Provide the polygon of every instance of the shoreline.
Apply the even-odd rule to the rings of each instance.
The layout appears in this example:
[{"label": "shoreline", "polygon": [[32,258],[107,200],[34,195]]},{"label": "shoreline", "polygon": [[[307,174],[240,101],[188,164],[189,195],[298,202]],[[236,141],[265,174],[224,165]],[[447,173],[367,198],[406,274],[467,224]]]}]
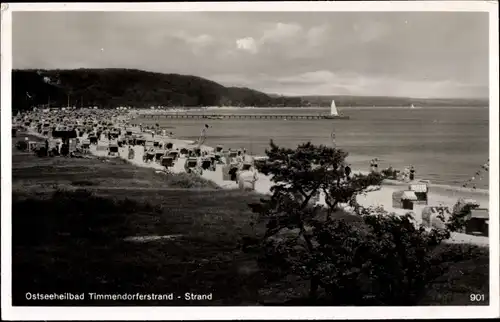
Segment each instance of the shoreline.
[{"label": "shoreline", "polygon": [[[443,205],[452,208],[459,198],[471,198],[471,192],[463,191],[450,191],[446,189],[439,191],[434,191],[430,185],[428,197],[428,205],[422,206],[417,204],[413,210],[394,208],[392,202],[392,194],[397,191],[401,191],[403,187],[408,187],[409,183],[388,181],[382,183],[379,189],[372,190],[363,195],[356,197],[359,204],[364,207],[374,207],[379,206],[383,207],[385,211],[399,215],[404,215],[411,212],[415,222],[418,224],[422,224],[422,210],[428,206],[436,206]],[[154,169],[159,173],[165,174],[165,168],[156,162],[146,163],[143,162],[143,146],[133,146],[135,154],[133,159],[128,159],[128,153],[127,148],[120,148],[118,157],[135,166]],[[218,165],[215,171],[204,171],[201,177],[214,183],[221,188],[230,190],[239,189],[237,182],[223,180],[222,175],[222,166]],[[485,246],[489,245],[489,237],[469,235],[461,233],[453,233],[447,242],[452,243],[468,243]],[[269,196],[270,189],[273,184],[270,177],[259,173],[254,192]],[[91,145],[90,153],[98,157],[108,157],[106,149],[99,149],[98,146],[107,147],[109,143],[100,139],[98,145]],[[479,203],[481,208],[489,208],[489,193],[480,192],[474,199]],[[178,174],[184,172],[184,164],[187,158],[179,158],[173,167],[169,169],[172,173]],[[176,148],[188,147],[191,141],[179,139],[166,139],[172,141]],[[47,137],[29,130],[26,134],[45,139]],[[151,134],[143,133],[145,137],[150,138]],[[203,148],[208,150],[212,148],[202,145]],[[353,171],[359,173],[363,173],[363,171]],[[320,203],[324,203],[320,198]],[[345,210],[349,211],[348,206]]]},{"label": "shoreline", "polygon": [[[489,190],[483,189],[475,189],[456,186],[428,183],[429,191],[429,195],[435,195],[441,199],[445,199],[449,202],[450,198],[455,198],[455,202],[459,197],[478,199],[484,200],[476,200],[485,208],[489,208],[489,202],[484,201],[489,198]],[[121,147],[120,152],[120,158],[124,159],[137,166],[152,168],[158,170],[164,170],[164,167],[155,162],[151,163],[144,163],[142,159],[143,154],[142,150],[142,146],[133,146],[135,154],[134,159],[130,160]],[[141,133],[146,139],[151,140],[169,141],[173,143],[175,148],[187,148],[192,147],[195,141],[178,138],[165,137],[158,135],[153,139],[150,133]],[[220,174],[217,168],[216,171],[206,171],[200,176],[213,182],[222,188],[228,189],[237,189],[238,187],[236,183],[232,181],[227,181],[217,178],[217,174]],[[269,194],[272,183],[270,177],[258,172],[258,179],[255,186],[255,191],[264,194]],[[396,191],[402,188],[407,188],[411,182],[407,182],[385,179],[381,185],[386,190]],[[171,170],[175,173],[184,172],[184,166],[185,158],[179,158],[175,165]],[[99,153],[102,151],[97,151],[97,146],[91,146],[91,154],[102,157],[107,155],[104,153]],[[213,147],[202,144],[200,147],[203,151],[214,151]],[[27,133],[45,139],[46,137],[32,130]],[[353,170],[353,173],[363,174],[368,175],[369,171]],[[109,144],[107,140],[99,140],[101,146]],[[251,159],[261,157],[261,156],[246,154]]]},{"label": "shoreline", "polygon": [[[432,191],[438,191],[446,195],[452,194],[463,195],[461,194],[473,195],[484,198],[489,196],[489,190],[480,188],[475,189],[443,184],[438,184],[428,183],[429,189]],[[173,143],[175,148],[188,148],[193,146],[196,142],[196,141],[179,138],[174,138],[157,135],[153,139],[150,133],[142,133],[140,134],[149,140],[168,141]],[[412,182],[406,182],[389,179],[385,179],[381,185],[385,187],[400,188],[407,187]],[[130,162],[138,166],[157,168],[153,165],[158,165],[158,168],[165,169],[161,166],[155,163],[144,163],[142,160],[142,153],[141,155],[140,164],[136,164],[136,162]],[[199,148],[203,151],[212,151],[215,149],[210,146],[202,144]],[[46,137],[30,129],[27,133],[44,139],[48,137]],[[353,170],[354,173],[367,175],[370,171],[362,170]],[[265,157],[266,156],[246,154],[250,159]],[[107,140],[100,140],[100,142],[105,145],[109,144]],[[258,172],[259,176],[259,181],[266,176]],[[127,157],[120,154],[121,157],[128,161],[131,161]],[[229,181],[219,186],[224,186],[233,181]],[[97,155],[98,154],[92,153],[100,157],[104,156],[101,154]],[[137,158],[137,151],[135,151],[135,159]],[[139,146],[133,146],[134,150]],[[91,152],[98,152],[96,151],[91,149]],[[214,183],[219,185],[219,181]],[[129,128],[134,128],[136,127],[130,126]]]}]

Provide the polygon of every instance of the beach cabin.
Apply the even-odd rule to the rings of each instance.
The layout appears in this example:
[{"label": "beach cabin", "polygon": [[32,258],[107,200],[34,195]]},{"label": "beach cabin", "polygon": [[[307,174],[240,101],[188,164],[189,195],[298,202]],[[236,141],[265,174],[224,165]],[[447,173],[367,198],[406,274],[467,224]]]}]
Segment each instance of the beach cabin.
[{"label": "beach cabin", "polygon": [[489,209],[472,209],[470,213],[469,218],[466,225],[466,233],[476,235],[488,236],[489,220]]},{"label": "beach cabin", "polygon": [[411,184],[410,183],[408,191],[413,191],[415,195],[417,198],[413,204],[426,205],[428,204],[428,195],[429,189],[427,184],[423,183],[418,183],[420,184]]},{"label": "beach cabin", "polygon": [[402,209],[413,210],[413,207],[418,198],[417,197],[414,191],[407,190],[405,191],[397,191],[393,192],[392,198],[393,204],[393,208],[398,208]]}]

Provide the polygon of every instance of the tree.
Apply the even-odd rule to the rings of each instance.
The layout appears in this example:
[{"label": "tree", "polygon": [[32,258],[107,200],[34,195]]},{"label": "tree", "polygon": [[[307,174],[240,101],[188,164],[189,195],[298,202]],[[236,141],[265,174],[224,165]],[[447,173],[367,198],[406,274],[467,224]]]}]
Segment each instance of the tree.
[{"label": "tree", "polygon": [[[383,177],[375,172],[368,175],[355,174],[349,178],[345,176],[345,160],[348,154],[339,149],[308,143],[300,145],[295,150],[277,147],[271,140],[270,149],[266,150],[267,161],[256,165],[259,171],[272,177],[271,197],[249,206],[266,224],[266,232],[256,248],[260,251],[260,263],[271,278],[287,275],[297,275],[310,282],[309,299],[317,299],[320,287],[324,290],[325,296],[337,304],[345,305],[374,304],[398,304],[410,302],[429,278],[429,251],[450,235],[446,232],[434,230],[430,232],[421,227],[416,227],[410,215],[401,217],[378,208],[362,208],[356,201],[356,196],[367,191],[368,187],[381,184]],[[355,215],[347,214],[340,206],[351,206]],[[324,206],[317,203],[319,194],[324,195]],[[338,218],[342,213],[344,218]]]}]

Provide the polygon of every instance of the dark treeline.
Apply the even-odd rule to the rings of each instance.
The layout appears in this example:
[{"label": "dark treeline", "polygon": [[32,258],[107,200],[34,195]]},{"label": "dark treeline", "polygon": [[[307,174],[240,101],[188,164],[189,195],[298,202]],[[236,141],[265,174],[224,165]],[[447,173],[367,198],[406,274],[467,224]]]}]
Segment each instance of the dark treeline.
[{"label": "dark treeline", "polygon": [[344,96],[288,97],[268,94],[247,88],[227,87],[206,79],[194,76],[174,74],[165,74],[129,69],[78,69],[74,70],[13,70],[12,75],[12,90],[13,110],[22,110],[35,106],[43,106],[60,107],[68,105],[68,97],[70,106],[98,106],[102,108],[113,108],[119,106],[132,106],[138,108],[147,108],[160,105],[173,107],[226,106],[283,107],[329,106],[332,99],[335,99],[338,106],[403,106],[412,104],[439,106],[444,104],[453,106],[468,105],[486,105],[486,101],[478,102],[452,100],[418,100],[403,98],[377,97],[348,97]]},{"label": "dark treeline", "polygon": [[174,74],[165,74],[127,69],[79,69],[77,70],[14,70],[12,75],[13,89],[13,109],[24,109],[33,106],[45,106],[50,103],[51,107],[67,106],[69,101],[69,106],[98,106],[102,108],[113,108],[119,106],[133,106],[139,108],[148,108],[152,106],[182,106],[187,107],[210,106],[301,106],[302,102],[300,98],[278,97],[272,97],[264,93],[246,88],[226,87],[212,81],[198,77]]}]

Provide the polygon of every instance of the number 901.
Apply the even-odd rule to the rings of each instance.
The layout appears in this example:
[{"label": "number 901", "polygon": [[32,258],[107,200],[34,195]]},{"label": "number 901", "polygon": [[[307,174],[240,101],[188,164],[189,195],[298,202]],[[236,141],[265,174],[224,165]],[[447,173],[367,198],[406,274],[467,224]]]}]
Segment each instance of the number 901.
[{"label": "number 901", "polygon": [[470,301],[474,302],[483,301],[485,300],[485,298],[484,294],[471,294],[470,297]]}]

